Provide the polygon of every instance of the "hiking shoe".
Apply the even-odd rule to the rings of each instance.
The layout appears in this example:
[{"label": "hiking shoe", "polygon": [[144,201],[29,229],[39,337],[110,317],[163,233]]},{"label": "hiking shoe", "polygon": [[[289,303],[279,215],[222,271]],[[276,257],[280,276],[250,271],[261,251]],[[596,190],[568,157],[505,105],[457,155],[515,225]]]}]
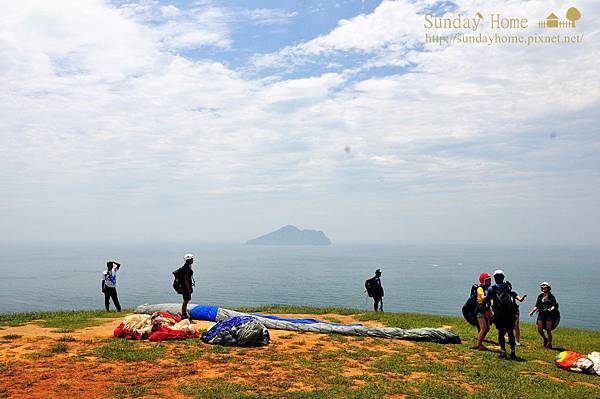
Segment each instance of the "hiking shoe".
[{"label": "hiking shoe", "polygon": [[507,359],[507,354],[505,350],[503,350],[499,353],[498,358],[503,359]]},{"label": "hiking shoe", "polygon": [[508,357],[512,360],[516,360],[517,358],[515,351],[514,350],[510,352],[510,357]]},{"label": "hiking shoe", "polygon": [[516,346],[523,346],[523,344],[519,342],[516,342]]}]

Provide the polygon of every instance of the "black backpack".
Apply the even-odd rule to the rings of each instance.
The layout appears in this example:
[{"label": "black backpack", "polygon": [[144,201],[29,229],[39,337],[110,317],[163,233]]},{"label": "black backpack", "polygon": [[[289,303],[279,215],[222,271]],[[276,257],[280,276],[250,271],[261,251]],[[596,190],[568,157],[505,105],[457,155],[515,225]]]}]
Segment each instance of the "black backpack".
[{"label": "black backpack", "polygon": [[183,279],[183,272],[182,268],[178,268],[177,270],[173,271],[174,279],[173,284],[173,288],[178,294],[182,294],[183,292],[183,284],[184,286]]},{"label": "black backpack", "polygon": [[365,281],[365,286],[367,293],[369,297],[373,297],[373,296],[375,292],[375,285],[374,278],[371,278]]},{"label": "black backpack", "polygon": [[469,296],[462,308],[462,312],[463,316],[468,323],[474,326],[478,327],[477,314],[476,316],[477,310],[477,290],[480,286],[479,284],[475,284],[471,287]]},{"label": "black backpack", "polygon": [[501,290],[500,288],[494,290],[493,306],[494,310],[494,314],[498,316],[512,316],[516,315],[517,305],[514,297],[511,295],[512,287],[510,283],[506,282]]}]

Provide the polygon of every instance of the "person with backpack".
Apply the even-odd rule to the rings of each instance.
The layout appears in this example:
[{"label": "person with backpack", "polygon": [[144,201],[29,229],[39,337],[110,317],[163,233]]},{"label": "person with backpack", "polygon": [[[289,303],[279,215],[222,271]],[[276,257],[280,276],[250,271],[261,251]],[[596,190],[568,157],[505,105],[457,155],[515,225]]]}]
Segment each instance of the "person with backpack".
[{"label": "person with backpack", "polygon": [[487,291],[491,284],[491,276],[487,273],[480,273],[479,280],[480,283],[476,290],[475,295],[476,304],[475,309],[478,326],[478,332],[476,345],[475,349],[480,350],[488,350],[484,345],[483,347],[483,342],[490,328],[490,319],[492,315],[489,302],[485,301]]},{"label": "person with backpack", "polygon": [[[555,296],[551,292],[551,285],[547,282],[542,282],[540,285],[541,292],[537,299],[536,304],[529,313],[530,317],[538,311],[537,324],[537,329],[539,334],[543,339],[545,349],[546,348],[552,349],[552,331],[556,326],[560,317],[558,306]],[[547,337],[543,334],[545,329]]]},{"label": "person with backpack", "polygon": [[105,301],[105,308],[107,312],[109,311],[110,299],[112,298],[114,305],[118,312],[122,310],[118,299],[116,287],[117,280],[116,275],[117,272],[120,268],[121,264],[115,261],[111,260],[106,262],[107,269],[103,272],[102,279],[102,292],[104,293]]},{"label": "person with backpack", "polygon": [[187,305],[191,299],[191,295],[193,292],[193,286],[194,286],[192,265],[195,257],[191,254],[187,254],[183,257],[184,261],[184,265],[175,271],[173,272],[174,276],[174,281],[173,286],[176,292],[182,295],[182,303],[181,314],[182,318],[191,318],[187,312]]},{"label": "person with backpack", "polygon": [[375,276],[365,281],[365,286],[368,296],[373,298],[374,302],[374,311],[383,311],[383,301],[384,291],[381,282],[381,272],[379,268],[375,272]]},{"label": "person with backpack", "polygon": [[495,324],[498,331],[498,341],[501,349],[499,358],[507,359],[505,335],[508,335],[510,348],[510,359],[516,359],[515,344],[516,346],[514,331],[517,314],[517,307],[516,300],[521,301],[525,298],[518,296],[516,292],[512,291],[512,285],[507,281],[505,281],[505,273],[501,270],[496,270],[493,275],[496,284],[489,286],[485,300],[487,302],[491,301],[493,313],[492,322]]}]

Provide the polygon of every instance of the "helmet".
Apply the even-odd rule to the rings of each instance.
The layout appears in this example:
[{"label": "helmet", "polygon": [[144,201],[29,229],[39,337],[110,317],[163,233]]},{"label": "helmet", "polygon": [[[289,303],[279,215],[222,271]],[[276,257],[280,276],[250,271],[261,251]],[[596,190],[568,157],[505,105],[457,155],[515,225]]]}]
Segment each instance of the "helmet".
[{"label": "helmet", "polygon": [[484,283],[486,279],[490,279],[491,277],[488,273],[484,272],[485,273],[481,273],[479,277],[479,280],[481,284],[485,284]]},{"label": "helmet", "polygon": [[500,275],[504,276],[505,275],[503,271],[504,270],[498,269],[495,271],[494,271],[493,275],[495,276]]},{"label": "helmet", "polygon": [[546,282],[542,282],[540,285],[540,287],[542,287],[547,286],[550,290],[551,288],[551,287],[549,283],[545,281]]},{"label": "helmet", "polygon": [[194,255],[189,253],[185,255],[184,256],[183,258],[185,261],[190,260],[194,258]]}]

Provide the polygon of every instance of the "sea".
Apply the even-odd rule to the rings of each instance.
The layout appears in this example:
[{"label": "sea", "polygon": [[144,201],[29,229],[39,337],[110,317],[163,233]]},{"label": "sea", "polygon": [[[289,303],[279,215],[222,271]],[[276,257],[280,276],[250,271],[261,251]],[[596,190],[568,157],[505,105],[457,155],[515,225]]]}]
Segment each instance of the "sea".
[{"label": "sea", "polygon": [[183,264],[182,256],[189,252],[195,254],[194,270],[195,286],[192,302],[227,307],[279,304],[344,307],[372,310],[372,300],[365,294],[364,281],[374,275],[375,269],[382,269],[382,283],[385,289],[384,306],[385,311],[459,315],[472,285],[477,282],[479,273],[503,269],[516,292],[529,295],[521,305],[521,320],[532,321],[527,315],[540,291],[539,282],[548,281],[560,305],[562,325],[600,331],[600,309],[596,295],[600,292],[600,247],[527,247],[460,245],[376,245],[336,244],[329,246],[253,246],[241,244],[162,243],[126,244],[122,243],[0,244],[0,313],[103,308],[103,295],[101,291],[101,277],[107,259],[115,259],[122,263],[118,276],[118,294],[123,307],[130,308],[146,303],[181,302],[172,287],[173,277],[172,272]]}]

